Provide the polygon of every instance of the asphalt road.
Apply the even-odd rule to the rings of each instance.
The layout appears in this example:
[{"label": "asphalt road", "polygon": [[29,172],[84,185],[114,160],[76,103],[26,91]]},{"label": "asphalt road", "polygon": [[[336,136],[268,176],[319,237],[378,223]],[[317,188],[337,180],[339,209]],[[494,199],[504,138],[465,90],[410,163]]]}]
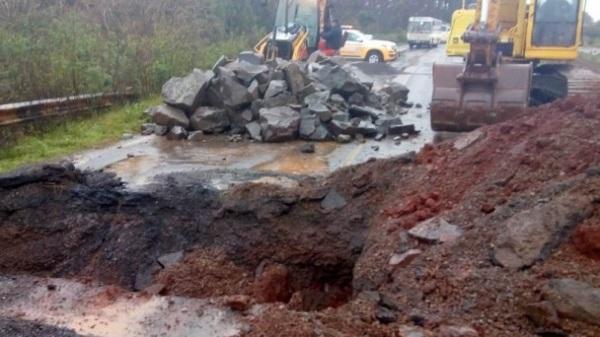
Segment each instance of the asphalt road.
[{"label": "asphalt road", "polygon": [[205,141],[200,143],[184,142],[171,142],[162,137],[140,136],[100,149],[79,154],[74,157],[76,166],[83,169],[103,169],[116,173],[133,189],[142,188],[154,182],[157,177],[175,173],[188,173],[192,172],[206,183],[218,189],[224,189],[232,184],[245,181],[261,179],[285,185],[294,185],[294,177],[325,175],[340,168],[365,162],[371,158],[388,158],[420,150],[424,145],[433,141],[435,136],[429,125],[429,106],[432,90],[432,63],[445,61],[444,47],[428,50],[423,49],[406,51],[394,63],[374,65],[363,64],[357,65],[359,70],[375,80],[375,86],[379,87],[393,81],[401,83],[410,88],[409,101],[416,105],[403,117],[404,124],[414,124],[422,133],[418,136],[397,144],[389,137],[380,143],[370,139],[363,143],[355,142],[349,144],[325,143],[316,143],[316,154],[301,154],[299,148],[304,142],[299,141],[280,144],[267,144],[250,142],[232,143],[222,136],[207,136]]}]

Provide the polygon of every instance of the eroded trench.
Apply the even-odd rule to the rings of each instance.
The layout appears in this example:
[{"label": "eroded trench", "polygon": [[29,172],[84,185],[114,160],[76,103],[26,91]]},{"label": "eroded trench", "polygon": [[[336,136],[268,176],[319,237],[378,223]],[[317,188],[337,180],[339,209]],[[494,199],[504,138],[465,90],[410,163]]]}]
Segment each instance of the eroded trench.
[{"label": "eroded trench", "polygon": [[[222,193],[189,182],[194,179],[170,176],[143,192],[128,191],[112,175],[100,172],[84,173],[77,171],[69,164],[63,163],[29,169],[0,178],[0,260],[0,273],[92,280],[136,291],[153,291],[160,294],[202,298],[231,295],[248,295],[258,302],[285,302],[293,309],[309,311],[339,306],[352,298],[353,268],[363,249],[370,220],[378,209],[370,206],[389,185],[387,180],[372,175],[394,170],[373,170],[370,164],[342,170],[324,180],[309,178],[302,180],[298,189],[288,190],[273,185],[255,184],[240,185]],[[334,189],[344,200],[345,206],[335,209],[323,208],[323,199]],[[375,165],[397,165],[392,161],[382,161]]]}]

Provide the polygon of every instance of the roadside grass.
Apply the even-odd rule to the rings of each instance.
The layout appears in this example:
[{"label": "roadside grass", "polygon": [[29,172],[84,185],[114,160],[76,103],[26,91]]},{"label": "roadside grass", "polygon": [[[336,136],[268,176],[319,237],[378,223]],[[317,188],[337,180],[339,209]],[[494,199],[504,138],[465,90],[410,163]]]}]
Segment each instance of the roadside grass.
[{"label": "roadside grass", "polygon": [[161,101],[158,97],[150,97],[137,102],[112,108],[107,111],[100,111],[78,119],[52,123],[28,135],[22,136],[12,144],[0,148],[0,172],[6,172],[22,166],[57,159],[87,149],[93,148],[119,140],[124,133],[138,133],[141,124],[148,118],[144,115],[144,110],[151,106],[156,105]]}]

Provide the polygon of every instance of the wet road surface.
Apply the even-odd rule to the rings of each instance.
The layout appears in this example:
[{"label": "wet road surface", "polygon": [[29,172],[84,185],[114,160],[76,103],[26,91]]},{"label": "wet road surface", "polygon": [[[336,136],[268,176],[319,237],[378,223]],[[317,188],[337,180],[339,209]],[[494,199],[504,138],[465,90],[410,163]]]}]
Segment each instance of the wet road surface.
[{"label": "wet road surface", "polygon": [[434,134],[430,127],[428,106],[430,102],[432,91],[431,69],[434,62],[445,61],[444,46],[430,50],[425,49],[405,51],[398,60],[390,64],[370,65],[358,65],[359,70],[374,79],[376,88],[394,81],[405,85],[410,89],[409,102],[416,104],[402,117],[404,124],[414,124],[421,134],[398,144],[390,137],[380,142],[367,139],[364,143],[354,142],[349,144],[327,143],[315,143],[316,154],[302,154],[299,149],[304,142],[300,141],[277,144],[270,144],[250,142],[230,143],[225,136],[208,136],[201,142],[171,142],[162,137],[148,136],[139,136],[102,149],[86,152],[74,157],[77,168],[94,170],[101,169],[116,173],[132,188],[139,188],[150,184],[159,176],[181,172],[201,172],[206,183],[218,189],[224,189],[234,183],[252,180],[280,177],[277,183],[288,185],[293,184],[294,177],[325,175],[343,167],[363,163],[372,158],[388,158],[420,150],[425,144],[433,142]]}]

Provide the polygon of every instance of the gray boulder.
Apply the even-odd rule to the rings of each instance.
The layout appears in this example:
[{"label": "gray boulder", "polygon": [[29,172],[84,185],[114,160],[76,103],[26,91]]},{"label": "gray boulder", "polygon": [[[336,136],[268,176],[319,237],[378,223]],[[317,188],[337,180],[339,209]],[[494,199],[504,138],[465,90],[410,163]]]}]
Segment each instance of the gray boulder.
[{"label": "gray boulder", "polygon": [[198,131],[202,131],[206,133],[220,133],[226,130],[230,125],[230,120],[226,110],[224,108],[208,107],[199,107],[190,118],[191,129]]},{"label": "gray boulder", "polygon": [[235,78],[229,77],[218,77],[212,81],[212,82],[207,93],[207,99],[211,106],[222,107],[226,107],[234,109],[242,108],[250,103],[251,101],[246,87],[235,80]]},{"label": "gray boulder", "polygon": [[289,107],[278,107],[269,109],[265,108],[260,110],[259,114],[261,129],[261,133],[263,141],[268,142],[281,142],[295,139],[297,136],[300,123],[300,113]]},{"label": "gray boulder", "polygon": [[296,103],[295,97],[289,92],[286,91],[278,95],[273,97],[265,98],[263,101],[263,107],[267,108],[271,108],[285,106],[287,105]]},{"label": "gray boulder", "polygon": [[591,201],[585,198],[567,197],[558,198],[548,203],[541,204],[516,214],[504,222],[503,229],[494,244],[493,257],[496,262],[504,267],[517,270],[532,266],[536,262],[546,258],[568,237],[567,233],[584,220],[590,217],[593,210]]},{"label": "gray boulder", "polygon": [[296,63],[290,63],[283,69],[288,87],[293,95],[298,96],[304,88],[306,83],[305,80],[305,74],[301,71],[300,66]]},{"label": "gray boulder", "polygon": [[309,136],[309,139],[315,141],[325,141],[332,140],[336,139],[333,136],[326,127],[322,124],[318,124],[315,131]]},{"label": "gray boulder", "polygon": [[274,80],[269,83],[269,84],[265,93],[264,98],[267,99],[271,98],[286,92],[288,88],[288,87],[287,83],[283,80]]},{"label": "gray boulder", "polygon": [[265,65],[255,65],[250,63],[244,62],[234,62],[227,66],[234,71],[236,77],[245,84],[248,85],[260,75],[265,74],[269,72],[269,68]]},{"label": "gray boulder", "polygon": [[356,128],[351,122],[339,121],[334,119],[329,123],[327,124],[327,128],[331,134],[337,137],[337,136],[342,135],[352,135],[356,134]]},{"label": "gray boulder", "polygon": [[367,95],[370,89],[365,86],[355,77],[349,72],[339,66],[324,65],[321,69],[312,74],[315,79],[329,88],[334,93],[339,94],[347,98],[356,93]]},{"label": "gray boulder", "polygon": [[195,68],[190,74],[182,78],[176,77],[171,79],[165,83],[162,89],[162,96],[165,103],[169,105],[191,113],[201,104],[205,97],[206,91],[212,78],[214,77],[214,73],[211,71],[204,72]]},{"label": "gray boulder", "polygon": [[189,126],[189,120],[185,112],[179,109],[166,105],[161,105],[156,109],[154,114],[152,118],[154,123],[164,126],[169,127],[180,126],[187,129]]},{"label": "gray boulder", "polygon": [[238,60],[241,62],[245,62],[256,65],[260,65],[264,63],[265,59],[263,55],[252,51],[242,51],[238,56]]},{"label": "gray boulder", "polygon": [[385,93],[389,96],[390,101],[397,104],[401,102],[406,102],[408,99],[409,89],[405,86],[399,83],[394,82],[394,83],[388,85],[380,90]]},{"label": "gray boulder", "polygon": [[375,136],[378,132],[378,128],[372,122],[365,120],[361,120],[358,125],[356,131],[357,133],[365,136],[366,137],[371,137]]},{"label": "gray boulder", "polygon": [[301,118],[299,129],[299,135],[301,139],[310,139],[311,135],[316,131],[318,125],[321,125],[318,121],[318,117],[314,115],[303,115]]},{"label": "gray boulder", "polygon": [[568,318],[600,326],[600,288],[595,288],[586,283],[570,279],[557,279],[551,280],[548,286],[543,293],[544,297],[555,307],[560,317]]},{"label": "gray boulder", "polygon": [[260,142],[262,141],[261,130],[261,125],[257,122],[251,122],[245,125],[246,130],[252,139],[253,139]]}]

